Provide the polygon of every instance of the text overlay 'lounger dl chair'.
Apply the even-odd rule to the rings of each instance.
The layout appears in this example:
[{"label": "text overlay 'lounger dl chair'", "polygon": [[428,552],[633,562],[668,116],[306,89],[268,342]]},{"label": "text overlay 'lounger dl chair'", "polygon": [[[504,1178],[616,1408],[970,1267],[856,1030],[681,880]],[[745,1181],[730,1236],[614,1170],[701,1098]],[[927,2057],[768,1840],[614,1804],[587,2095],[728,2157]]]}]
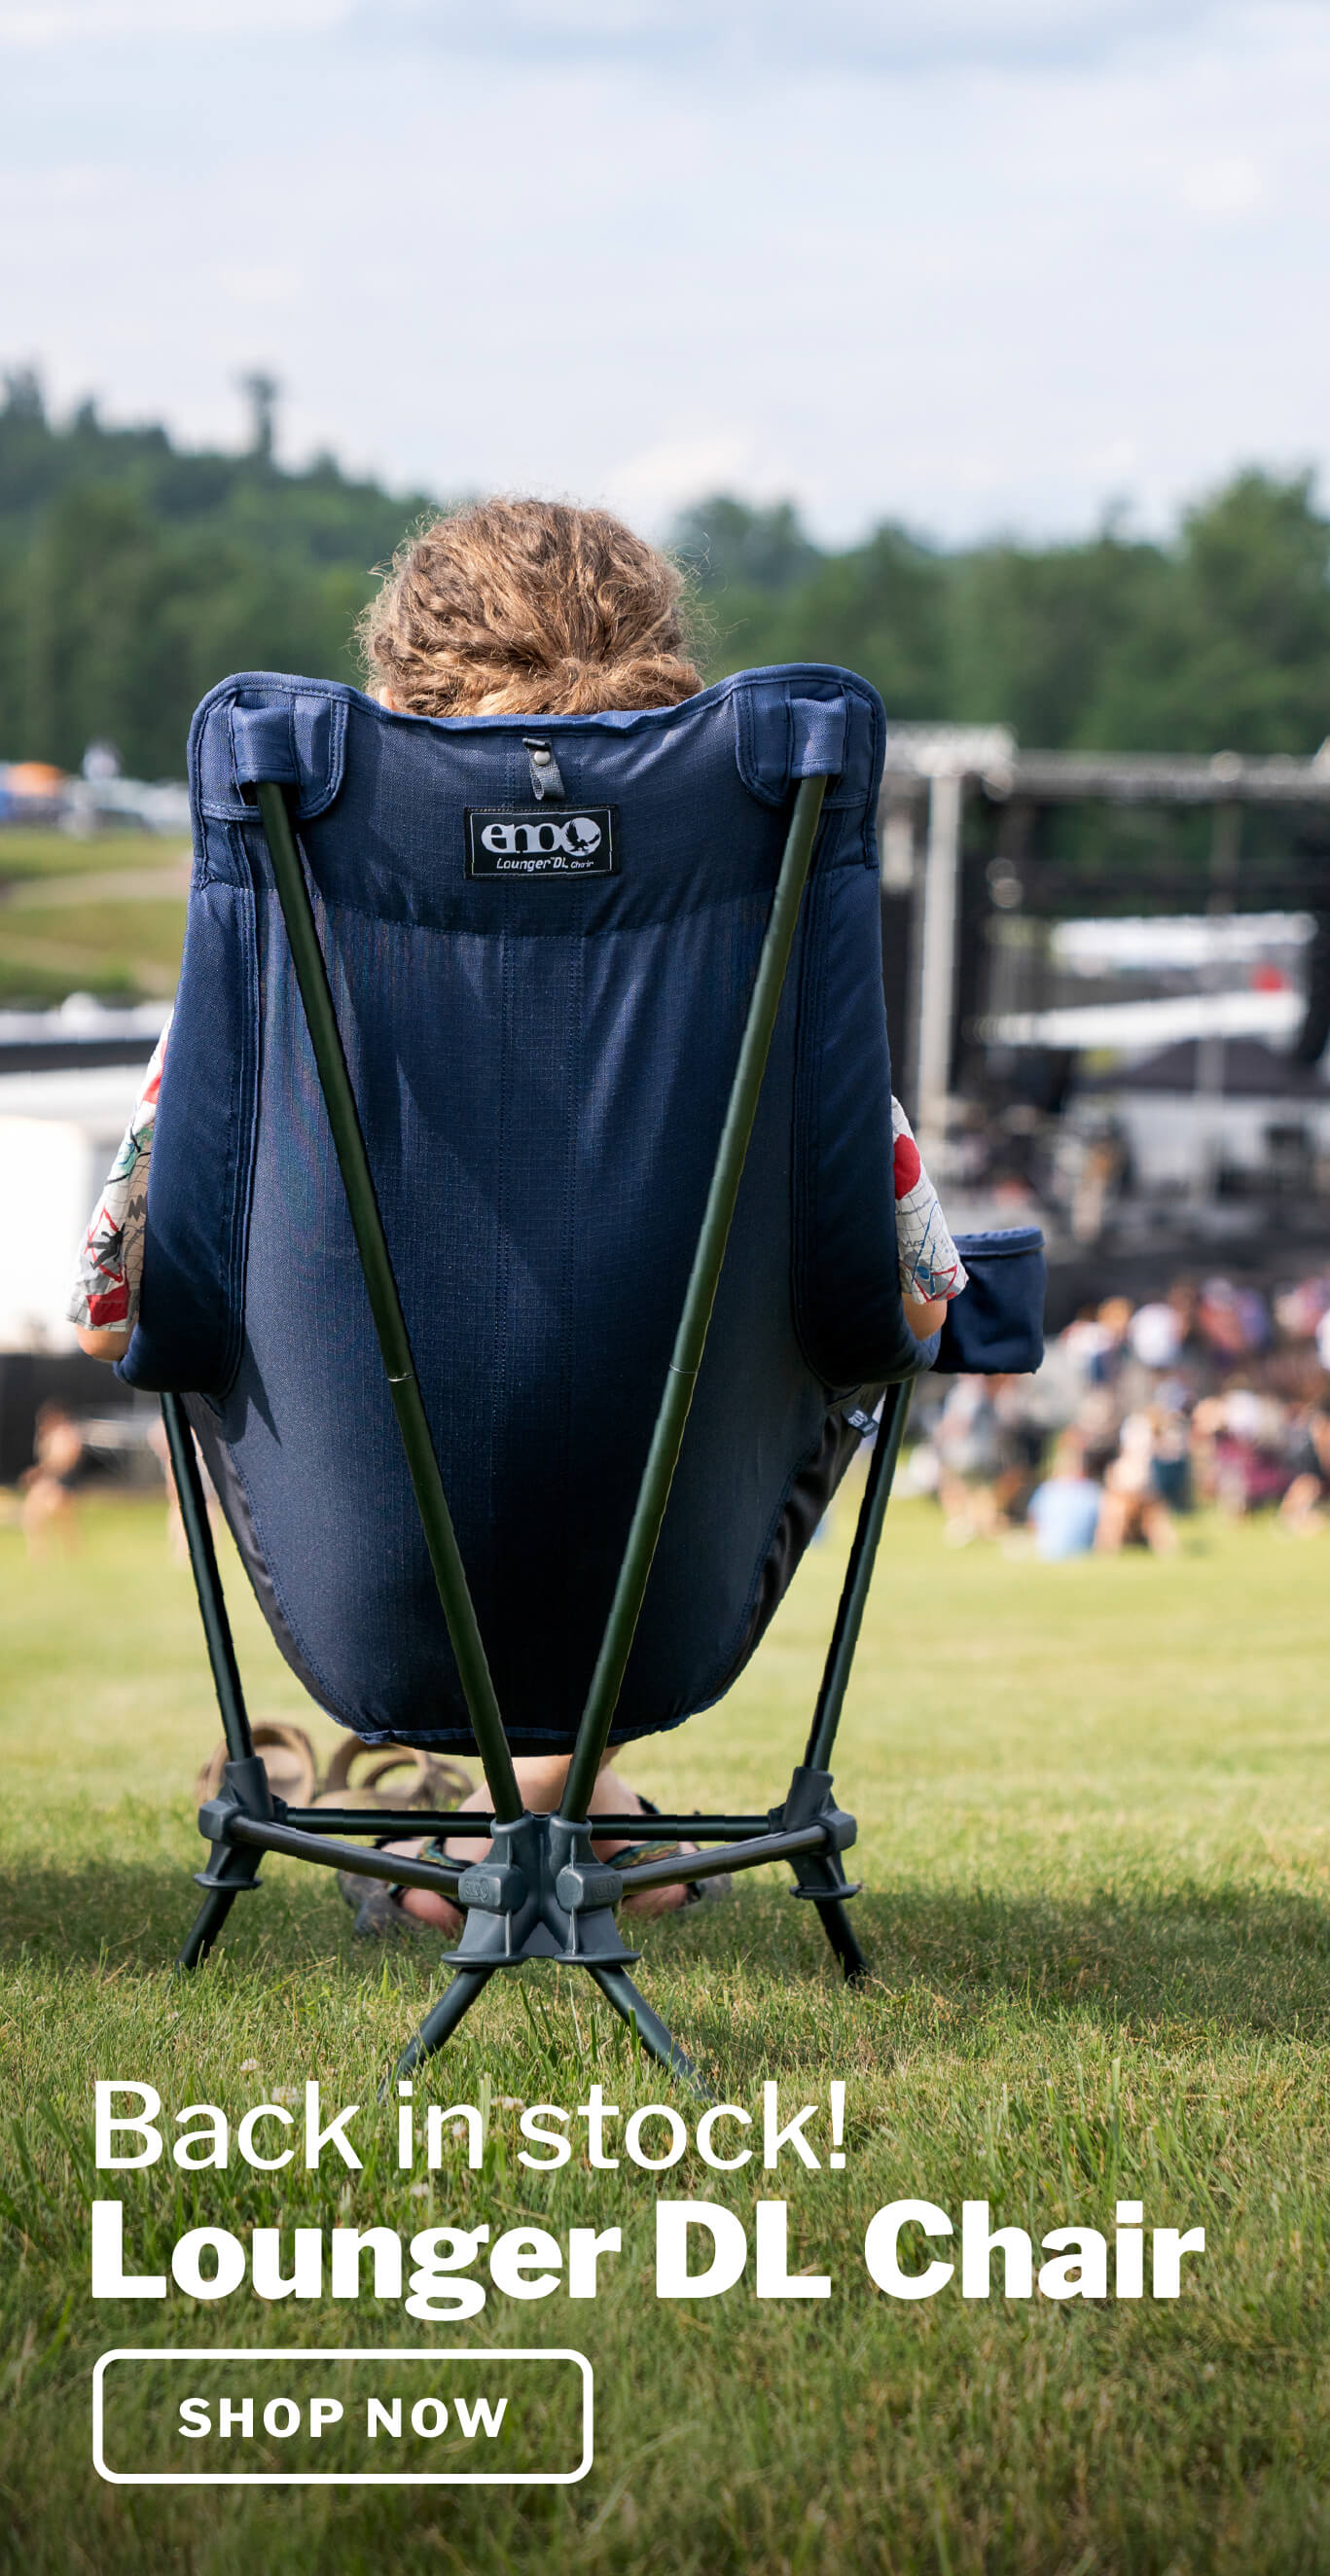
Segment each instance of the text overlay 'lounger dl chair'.
[{"label": "text overlay 'lounger dl chair'", "polygon": [[[141,1316],[121,1371],[162,1399],[230,1757],[221,1793],[202,1808],[207,1898],[183,1957],[195,1965],[269,1849],[443,1892],[465,1914],[450,1983],[401,2065],[440,2045],[497,1968],[536,1956],[584,1966],[653,2053],[691,2079],[689,2063],[632,1983],[614,1909],[630,1891],[786,1858],[849,1975],[862,1971],[841,1857],[856,1828],[832,1798],[830,1759],[914,1374],[938,1355],[910,1335],[899,1299],[874,820],[884,712],[865,682],[830,667],[744,673],[666,711],[541,719],[400,717],[347,687],[257,673],[225,681],[202,703],[190,737],[195,856],[182,975],[151,1161]],[[750,1656],[884,1389],[888,1388],[809,1744],[782,1804],[766,1815],[660,1817],[650,1830],[701,1850],[616,1868],[595,1858],[587,1806],[606,1747],[672,1725],[720,1700]],[[494,1818],[283,1808],[254,1754],[202,1497],[191,1427],[280,1647],[317,1702],[370,1743],[479,1749]],[[1038,1357],[1037,1235],[969,1246],[976,1285],[951,1310],[952,1366],[1033,1367]],[[347,1846],[346,1836],[472,1832],[492,1850],[470,1867]],[[560,1814],[523,1813],[513,1753],[572,1752]],[[639,1837],[642,1819],[596,1818],[597,1835]]]}]

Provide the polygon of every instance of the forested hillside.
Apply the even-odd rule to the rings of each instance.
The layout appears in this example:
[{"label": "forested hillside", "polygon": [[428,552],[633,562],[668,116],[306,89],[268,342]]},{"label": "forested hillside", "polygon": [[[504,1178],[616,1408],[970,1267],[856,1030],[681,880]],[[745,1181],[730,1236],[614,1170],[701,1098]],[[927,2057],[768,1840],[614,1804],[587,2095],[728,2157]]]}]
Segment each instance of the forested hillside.
[{"label": "forested hillside", "polygon": [[[809,658],[848,662],[874,680],[894,716],[1008,722],[1027,746],[1312,752],[1330,731],[1330,528],[1306,475],[1284,479],[1252,469],[1188,513],[1169,544],[1146,543],[1111,525],[1081,543],[1042,547],[1003,541],[947,552],[889,522],[847,552],[820,551],[787,506],[755,511],[725,495],[697,504],[675,530],[675,544],[693,569],[709,676],[750,663]],[[36,381],[13,374],[0,415],[0,758],[45,758],[73,767],[91,737],[110,737],[135,775],[180,776],[189,714],[205,688],[232,668],[262,666],[355,677],[350,631],[378,566],[431,502],[349,480],[330,456],[294,473],[275,464],[261,398],[249,453],[183,453],[161,428],[108,429],[88,404],[65,424],[48,418]]]},{"label": "forested hillside", "polygon": [[27,374],[10,378],[0,421],[0,758],[31,757],[75,767],[91,737],[111,738],[132,775],[183,776],[185,739],[192,708],[214,680],[237,668],[281,668],[343,678],[357,676],[349,640],[357,612],[373,587],[372,572],[430,505],[424,495],[397,496],[347,479],[330,456],[295,474],[276,467],[265,441],[243,454],[181,452],[161,428],[107,429],[89,404],[61,427],[47,419],[37,384]]},{"label": "forested hillside", "polygon": [[895,717],[1007,723],[1027,747],[1313,752],[1330,731],[1330,520],[1317,509],[1309,474],[1284,480],[1251,469],[1186,514],[1171,544],[1144,543],[1110,527],[1079,544],[1038,547],[1002,541],[946,554],[889,523],[845,554],[817,554],[786,508],[754,513],[723,497],[696,506],[676,531],[676,545],[698,566],[711,615],[714,668],[799,658],[842,660],[872,678]]}]

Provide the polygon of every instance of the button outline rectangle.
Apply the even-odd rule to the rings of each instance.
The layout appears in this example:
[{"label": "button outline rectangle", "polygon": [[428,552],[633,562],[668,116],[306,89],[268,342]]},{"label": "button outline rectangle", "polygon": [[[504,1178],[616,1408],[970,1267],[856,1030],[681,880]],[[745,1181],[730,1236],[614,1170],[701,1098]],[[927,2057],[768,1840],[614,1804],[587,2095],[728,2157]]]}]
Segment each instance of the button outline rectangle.
[{"label": "button outline rectangle", "polygon": [[[93,2371],[93,2465],[100,2478],[114,2485],[321,2485],[408,2484],[416,2486],[455,2485],[570,2485],[585,2479],[593,2463],[593,2372],[586,2356],[569,2348],[470,2348],[459,2350],[413,2347],[183,2347],[160,2345],[148,2347],[116,2347],[99,2356]],[[111,2363],[123,2361],[266,2361],[272,2359],[307,2362],[416,2361],[436,2363],[566,2361],[576,2364],[582,2375],[582,2458],[572,2471],[332,2472],[299,2471],[229,2472],[115,2471],[106,2465],[104,2450],[104,2378]]]}]

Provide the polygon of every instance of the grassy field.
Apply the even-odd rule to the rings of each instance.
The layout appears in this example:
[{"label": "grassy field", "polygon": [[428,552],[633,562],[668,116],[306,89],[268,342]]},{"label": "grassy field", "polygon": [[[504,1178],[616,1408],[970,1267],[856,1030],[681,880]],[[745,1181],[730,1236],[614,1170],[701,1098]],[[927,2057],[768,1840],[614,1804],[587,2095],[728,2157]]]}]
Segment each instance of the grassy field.
[{"label": "grassy field", "polygon": [[[3,1888],[6,2255],[3,2483],[14,2563],[35,2576],[398,2570],[762,2572],[1214,2576],[1330,2570],[1330,2086],[1330,1739],[1326,1711],[1328,1542],[1198,1522],[1174,1563],[1134,1557],[1048,1569],[980,1548],[948,1554],[925,1504],[893,1510],[843,1739],[837,1787],[862,1818],[856,1920],[874,1975],[852,1996],[832,1976],[815,1926],[769,1872],[646,1937],[642,1980],[726,2099],[757,2109],[764,2078],[780,2078],[782,2116],[847,2082],[845,2170],[713,2173],[690,2148],[668,2177],[573,2165],[542,2177],[516,2163],[518,2104],[578,2105],[598,2076],[621,2108],[671,2097],[583,1988],[534,1971],[491,1987],[450,2052],[416,2086],[419,2104],[493,2101],[484,2171],[470,2172],[460,2140],[434,2177],[400,2174],[371,2112],[365,2172],[93,2174],[90,2094],[95,2073],[154,2083],[166,2101],[242,2108],[320,2078],[328,2101],[366,2103],[438,1976],[428,1946],[365,1952],[329,1879],[272,1861],[211,1966],[186,1988],[169,1964],[194,1900],[191,1777],[215,1734],[189,1581],[166,1557],[159,1504],[89,1506],[81,1554],[30,1564],[15,1529],[0,1529],[6,1801]],[[114,2344],[574,2346],[596,2372],[596,2465],[574,2487],[147,2489],[100,2484],[89,2460],[89,2374]],[[97,2189],[124,2197],[133,2261],[160,2270],[184,2227],[309,2224],[622,2226],[623,2248],[594,2302],[497,2296],[463,2329],[412,2322],[395,2301],[267,2307],[253,2298],[91,2303],[87,2203]],[[864,2228],[879,2206],[898,2198],[988,2199],[995,2225],[1111,2227],[1117,2197],[1143,2200],[1146,2224],[1206,2228],[1176,2302],[1030,2298],[984,2300],[886,2298],[864,2270]],[[768,1804],[800,1741],[839,1572],[845,1526],[813,1553],[765,1649],[727,1708],[644,1751],[632,1774],[662,1801]],[[724,2202],[749,2224],[759,2195],[789,2200],[792,2266],[831,2275],[827,2301],[758,2302],[750,2275],[722,2299],[658,2301],[652,2272],[655,2192]],[[247,1600],[236,1603],[255,1715],[306,1714]],[[145,2404],[117,2438],[157,2441]]]},{"label": "grassy field", "polygon": [[0,829],[0,1007],[55,1004],[75,988],[105,999],[169,999],[177,980],[184,927],[190,853],[173,839],[137,832],[109,832],[84,841],[59,832]]}]

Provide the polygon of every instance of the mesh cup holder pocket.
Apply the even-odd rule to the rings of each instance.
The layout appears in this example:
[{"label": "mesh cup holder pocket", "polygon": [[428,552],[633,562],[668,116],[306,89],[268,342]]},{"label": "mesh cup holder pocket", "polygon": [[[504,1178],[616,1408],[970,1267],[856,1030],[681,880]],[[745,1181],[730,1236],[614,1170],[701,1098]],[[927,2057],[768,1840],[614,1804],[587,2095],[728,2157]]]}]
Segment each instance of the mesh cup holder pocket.
[{"label": "mesh cup holder pocket", "polygon": [[935,1368],[940,1373],[988,1374],[1031,1373],[1042,1363],[1046,1264],[1042,1233],[1036,1226],[956,1235],[957,1248],[968,1275],[968,1287],[948,1307]]}]

